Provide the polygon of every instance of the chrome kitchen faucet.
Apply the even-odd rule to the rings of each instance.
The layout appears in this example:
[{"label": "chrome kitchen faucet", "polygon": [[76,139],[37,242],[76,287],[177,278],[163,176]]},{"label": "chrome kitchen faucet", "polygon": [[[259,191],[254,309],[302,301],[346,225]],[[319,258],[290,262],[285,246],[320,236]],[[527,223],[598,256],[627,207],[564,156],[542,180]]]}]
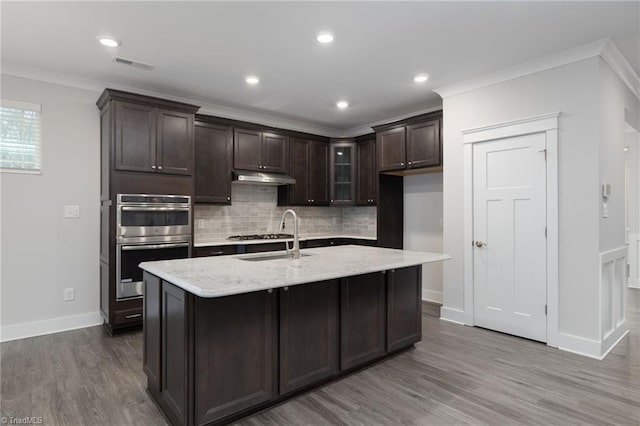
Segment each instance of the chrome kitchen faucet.
[{"label": "chrome kitchen faucet", "polygon": [[278,232],[282,232],[284,228],[285,224],[285,218],[288,213],[292,215],[294,222],[294,227],[293,246],[290,250],[289,247],[288,242],[285,242],[287,253],[291,253],[293,259],[300,259],[299,235],[298,232],[298,222],[297,215],[293,209],[287,209],[283,214]]}]

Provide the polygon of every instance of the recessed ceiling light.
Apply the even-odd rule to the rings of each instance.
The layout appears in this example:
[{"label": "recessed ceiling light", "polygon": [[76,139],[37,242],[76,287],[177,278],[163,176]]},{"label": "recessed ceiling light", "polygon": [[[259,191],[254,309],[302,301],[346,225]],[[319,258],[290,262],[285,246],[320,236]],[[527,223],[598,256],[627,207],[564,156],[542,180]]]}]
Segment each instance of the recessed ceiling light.
[{"label": "recessed ceiling light", "polygon": [[247,76],[245,80],[248,84],[255,85],[259,83],[259,78],[255,76]]},{"label": "recessed ceiling light", "polygon": [[418,83],[422,83],[427,81],[429,77],[425,74],[419,74],[414,77],[414,82]]},{"label": "recessed ceiling light", "polygon": [[337,102],[336,105],[338,108],[343,109],[347,108],[349,105],[350,104],[346,101],[342,100]]},{"label": "recessed ceiling light", "polygon": [[120,46],[121,42],[115,39],[108,37],[99,37],[98,39],[99,43],[105,46],[110,47],[115,47]]},{"label": "recessed ceiling light", "polygon": [[334,36],[330,33],[326,32],[322,32],[322,33],[317,34],[316,38],[319,43],[327,44],[332,42],[334,40]]}]

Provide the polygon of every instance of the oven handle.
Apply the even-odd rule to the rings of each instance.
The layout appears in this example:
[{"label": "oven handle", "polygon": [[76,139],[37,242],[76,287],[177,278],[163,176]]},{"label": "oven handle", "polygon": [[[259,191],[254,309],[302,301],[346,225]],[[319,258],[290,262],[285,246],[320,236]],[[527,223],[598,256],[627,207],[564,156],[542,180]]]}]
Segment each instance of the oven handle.
[{"label": "oven handle", "polygon": [[190,243],[169,243],[165,244],[161,244],[143,245],[138,245],[122,246],[122,251],[138,250],[157,249],[172,248],[185,247],[189,247]]},{"label": "oven handle", "polygon": [[126,206],[122,206],[119,208],[123,211],[179,211],[189,211],[191,207],[185,206],[187,207],[138,207]]}]

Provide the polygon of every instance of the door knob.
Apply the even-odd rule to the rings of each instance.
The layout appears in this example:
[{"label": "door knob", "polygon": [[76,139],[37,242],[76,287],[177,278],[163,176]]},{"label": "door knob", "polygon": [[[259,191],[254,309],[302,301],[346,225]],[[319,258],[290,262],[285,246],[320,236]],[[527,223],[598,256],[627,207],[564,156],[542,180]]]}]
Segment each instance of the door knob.
[{"label": "door knob", "polygon": [[475,240],[474,245],[479,248],[486,246],[486,243],[485,243],[481,241],[476,241]]}]

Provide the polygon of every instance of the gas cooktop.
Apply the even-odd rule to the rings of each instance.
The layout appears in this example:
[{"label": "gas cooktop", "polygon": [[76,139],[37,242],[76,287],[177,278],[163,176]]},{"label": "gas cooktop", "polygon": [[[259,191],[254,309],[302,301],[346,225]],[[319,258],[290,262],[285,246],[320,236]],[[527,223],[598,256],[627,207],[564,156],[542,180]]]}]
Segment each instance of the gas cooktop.
[{"label": "gas cooktop", "polygon": [[288,239],[293,238],[293,234],[284,234],[278,233],[280,234],[264,234],[242,235],[233,235],[227,238],[228,240],[241,241],[249,240],[276,239]]}]

